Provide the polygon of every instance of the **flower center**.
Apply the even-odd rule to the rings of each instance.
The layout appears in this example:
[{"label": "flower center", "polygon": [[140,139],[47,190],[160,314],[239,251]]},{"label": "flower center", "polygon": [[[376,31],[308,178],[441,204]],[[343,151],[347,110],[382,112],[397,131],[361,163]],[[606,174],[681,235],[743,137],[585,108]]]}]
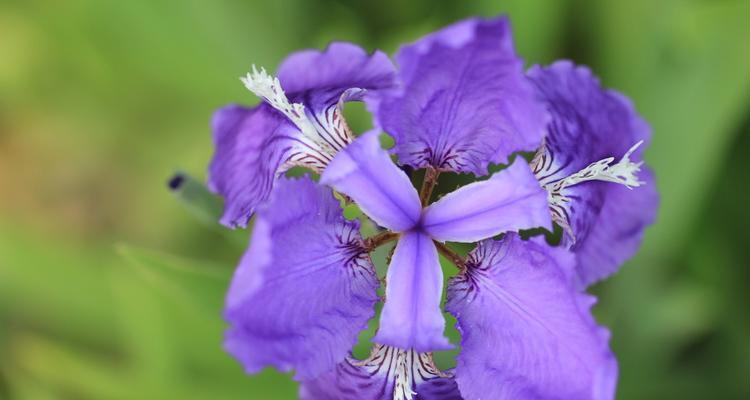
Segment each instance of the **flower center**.
[{"label": "flower center", "polygon": [[386,368],[387,379],[393,381],[393,400],[413,400],[417,394],[415,390],[419,385],[429,380],[441,378],[450,378],[450,375],[439,370],[435,365],[431,353],[419,353],[413,350],[405,350],[385,345],[376,344],[369,357],[365,360],[353,363],[362,367],[371,374],[382,372]]}]

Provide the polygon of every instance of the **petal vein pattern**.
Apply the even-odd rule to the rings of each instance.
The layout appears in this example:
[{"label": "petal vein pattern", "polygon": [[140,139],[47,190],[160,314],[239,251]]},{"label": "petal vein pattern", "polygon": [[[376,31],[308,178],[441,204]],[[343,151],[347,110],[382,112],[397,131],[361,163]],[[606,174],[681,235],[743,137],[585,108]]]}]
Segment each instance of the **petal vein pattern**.
[{"label": "petal vein pattern", "polygon": [[[560,61],[545,67],[533,66],[528,73],[539,97],[547,107],[551,117],[545,142],[536,154],[532,167],[539,180],[549,193],[549,202],[554,221],[564,228],[563,244],[574,252],[578,258],[577,273],[579,286],[583,288],[612,274],[638,250],[645,228],[654,221],[659,200],[652,172],[643,163],[643,151],[651,137],[650,128],[638,114],[630,101],[619,93],[604,88],[588,68],[575,65],[566,61]],[[615,157],[623,157],[616,163]]]},{"label": "petal vein pattern", "polygon": [[364,251],[357,222],[344,220],[339,206],[329,189],[318,185],[306,177],[295,180],[280,179],[268,203],[259,211],[250,246],[233,277],[226,303],[225,316],[230,325],[225,337],[225,348],[252,374],[267,366],[273,366],[282,371],[296,370],[296,379],[309,379],[332,368],[346,357],[361,331],[373,316],[379,283],[368,254]]},{"label": "petal vein pattern", "polygon": [[216,150],[209,169],[209,187],[225,199],[225,211],[220,222],[231,227],[244,227],[256,208],[266,200],[279,176],[293,166],[300,166],[321,172],[341,149],[346,147],[354,138],[343,117],[342,110],[344,102],[365,100],[373,92],[393,87],[395,83],[395,68],[382,51],[368,54],[358,47],[347,43],[333,43],[325,51],[307,50],[292,54],[279,67],[279,78],[272,77],[264,70],[255,68],[242,80],[248,89],[263,99],[263,103],[251,109],[234,105],[222,108],[215,113],[213,125],[214,139]]},{"label": "petal vein pattern", "polygon": [[447,309],[457,318],[457,326],[462,335],[462,349],[457,359],[456,380],[464,397],[506,400],[518,400],[546,398],[608,400],[613,399],[617,373],[616,361],[608,347],[609,332],[596,325],[590,313],[595,298],[579,292],[573,283],[575,258],[564,249],[548,247],[542,240],[523,241],[515,234],[508,234],[502,241],[485,240],[470,255],[467,271],[450,280]]},{"label": "petal vein pattern", "polygon": [[316,379],[303,382],[300,387],[300,400],[462,400],[451,372],[442,372],[435,367],[431,354],[417,352],[413,350],[404,350],[382,345],[375,345],[369,358],[362,361],[348,358],[333,370]]},{"label": "petal vein pattern", "polygon": [[397,55],[403,86],[401,90],[381,91],[371,105],[379,126],[394,136],[396,144],[394,150],[401,163],[417,168],[430,166],[445,171],[470,172],[479,176],[486,175],[489,163],[506,163],[512,152],[536,150],[542,140],[546,118],[544,107],[535,100],[533,89],[523,73],[521,59],[515,54],[509,23],[505,17],[485,20],[475,18],[459,22],[401,48]]}]

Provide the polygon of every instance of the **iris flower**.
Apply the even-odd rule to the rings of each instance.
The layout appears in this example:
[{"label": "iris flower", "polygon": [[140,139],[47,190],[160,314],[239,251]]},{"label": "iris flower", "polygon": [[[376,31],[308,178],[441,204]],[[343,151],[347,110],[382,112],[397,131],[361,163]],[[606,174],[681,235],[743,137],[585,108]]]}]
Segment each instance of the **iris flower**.
[{"label": "iris flower", "polygon": [[[596,324],[589,310],[596,300],[582,289],[614,272],[638,248],[643,230],[653,219],[657,203],[652,174],[642,166],[641,151],[651,134],[630,103],[619,94],[603,89],[588,70],[565,61],[523,72],[523,61],[516,55],[507,18],[464,20],[402,47],[396,56],[398,71],[382,52],[368,54],[353,44],[335,43],[322,52],[305,51],[291,55],[279,68],[277,79],[255,68],[242,82],[264,101],[254,108],[230,106],[217,111],[213,123],[216,151],[210,167],[209,186],[225,198],[224,224],[243,227],[255,215],[250,245],[234,275],[227,298],[225,316],[229,324],[224,347],[252,374],[268,366],[295,373],[302,399],[613,399],[617,378],[617,364],[608,344],[610,332]],[[453,348],[444,334],[445,322],[441,305],[444,291],[447,297],[444,309],[456,318],[461,340],[455,368],[441,372],[433,362],[433,353]],[[342,103],[363,99],[374,117],[375,129],[356,138],[343,120]],[[383,306],[370,357],[356,360],[350,352],[382,300]],[[336,193],[357,205],[381,230],[374,236],[363,238],[358,220],[345,219]],[[435,200],[431,193],[443,172],[472,173],[477,180]],[[369,252],[394,240],[396,244],[383,283],[376,273]],[[565,230],[561,245],[554,247],[538,236],[523,241],[518,231],[535,228],[553,229],[555,223]],[[320,174],[320,179],[284,177],[291,166],[305,166]],[[445,290],[439,253],[458,267]],[[418,192],[403,168],[425,169],[424,183]],[[446,241],[476,244],[466,259],[453,251]],[[391,134],[396,143],[390,153],[379,146],[380,131]],[[506,166],[492,175],[487,167],[500,164]],[[377,296],[380,285],[385,284],[385,298]],[[535,154],[530,165],[522,154]]]}]

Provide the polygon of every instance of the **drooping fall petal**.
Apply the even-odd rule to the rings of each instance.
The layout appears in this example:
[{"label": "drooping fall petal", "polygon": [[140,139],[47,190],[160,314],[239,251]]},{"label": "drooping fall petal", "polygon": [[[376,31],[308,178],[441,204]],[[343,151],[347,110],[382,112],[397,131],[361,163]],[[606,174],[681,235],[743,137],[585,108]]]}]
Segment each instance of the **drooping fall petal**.
[{"label": "drooping fall petal", "polygon": [[226,333],[225,349],[238,359],[249,373],[256,373],[268,365],[283,371],[296,370],[297,379],[308,379],[331,369],[345,358],[369,319],[373,317],[379,283],[368,254],[364,251],[357,222],[344,219],[339,205],[328,188],[318,185],[306,177],[295,180],[281,179],[268,202],[258,212],[250,247],[243,257],[235,274],[228,294],[225,315],[230,327]]},{"label": "drooping fall petal", "polygon": [[629,100],[615,91],[604,89],[588,68],[576,66],[568,61],[559,61],[547,67],[533,67],[528,73],[541,100],[545,103],[552,117],[544,143],[531,165],[540,181],[550,192],[550,207],[555,221],[565,229],[565,243],[580,258],[577,270],[579,285],[585,286],[604,278],[615,272],[639,248],[644,228],[654,221],[658,204],[658,198],[652,172],[642,165],[642,153],[651,137],[650,128],[638,114]]},{"label": "drooping fall petal", "polygon": [[542,399],[609,400],[613,398],[617,375],[616,361],[608,346],[608,332],[596,324],[590,313],[594,298],[579,291],[574,284],[574,256],[565,249],[549,247],[543,240],[522,241],[517,234],[509,234],[499,241],[490,240],[482,241],[469,257],[466,270],[449,283],[447,308],[457,319],[457,327],[462,334],[461,351],[457,359],[456,378],[461,393],[468,399],[523,400]]}]

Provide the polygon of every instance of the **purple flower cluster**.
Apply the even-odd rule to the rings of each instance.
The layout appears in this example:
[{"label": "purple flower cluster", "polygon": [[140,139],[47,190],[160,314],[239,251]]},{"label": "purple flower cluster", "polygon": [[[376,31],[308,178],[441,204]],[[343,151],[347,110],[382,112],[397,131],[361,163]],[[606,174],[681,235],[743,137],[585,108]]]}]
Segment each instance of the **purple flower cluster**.
[{"label": "purple flower cluster", "polygon": [[[242,82],[264,102],[254,107],[228,106],[217,111],[212,122],[216,151],[210,166],[209,187],[225,199],[224,225],[242,228],[255,215],[250,246],[240,262],[228,293],[225,317],[230,324],[224,347],[252,374],[268,366],[296,373],[302,399],[583,399],[613,399],[617,378],[617,363],[608,345],[609,332],[596,324],[589,310],[596,300],[584,292],[587,286],[614,273],[638,248],[644,228],[653,221],[658,201],[651,172],[642,166],[641,153],[651,133],[626,97],[602,87],[588,69],[565,61],[524,71],[522,60],[516,55],[507,18],[464,20],[402,47],[396,55],[398,70],[382,51],[369,54],[353,44],[334,43],[322,52],[310,50],[294,53],[280,65],[276,78],[254,68]],[[445,323],[442,305],[444,282],[439,253],[455,264],[459,272],[447,281],[445,310],[454,316],[462,339],[454,370],[442,371],[435,366],[431,353],[452,348],[444,333]],[[356,137],[342,116],[343,103],[363,100],[374,117],[376,129]],[[351,350],[381,301],[383,306],[371,356],[363,361],[352,357]],[[431,192],[441,172],[471,173],[480,179],[432,202]],[[381,282],[370,259],[372,249],[397,240],[385,278],[385,299],[377,296]],[[355,204],[383,231],[363,239],[358,220],[346,220],[336,194]],[[553,229],[555,223],[564,229],[562,244],[553,248],[540,237],[522,240],[517,231],[535,228]],[[402,165],[425,170],[425,181],[419,193],[391,155]],[[310,177],[285,178],[285,171],[298,165],[320,174],[318,183]],[[454,253],[445,241],[477,244],[466,259]],[[389,133],[396,142],[390,153],[380,146],[379,132]],[[487,178],[489,164],[508,164]],[[522,155],[534,152],[529,164]]]}]

